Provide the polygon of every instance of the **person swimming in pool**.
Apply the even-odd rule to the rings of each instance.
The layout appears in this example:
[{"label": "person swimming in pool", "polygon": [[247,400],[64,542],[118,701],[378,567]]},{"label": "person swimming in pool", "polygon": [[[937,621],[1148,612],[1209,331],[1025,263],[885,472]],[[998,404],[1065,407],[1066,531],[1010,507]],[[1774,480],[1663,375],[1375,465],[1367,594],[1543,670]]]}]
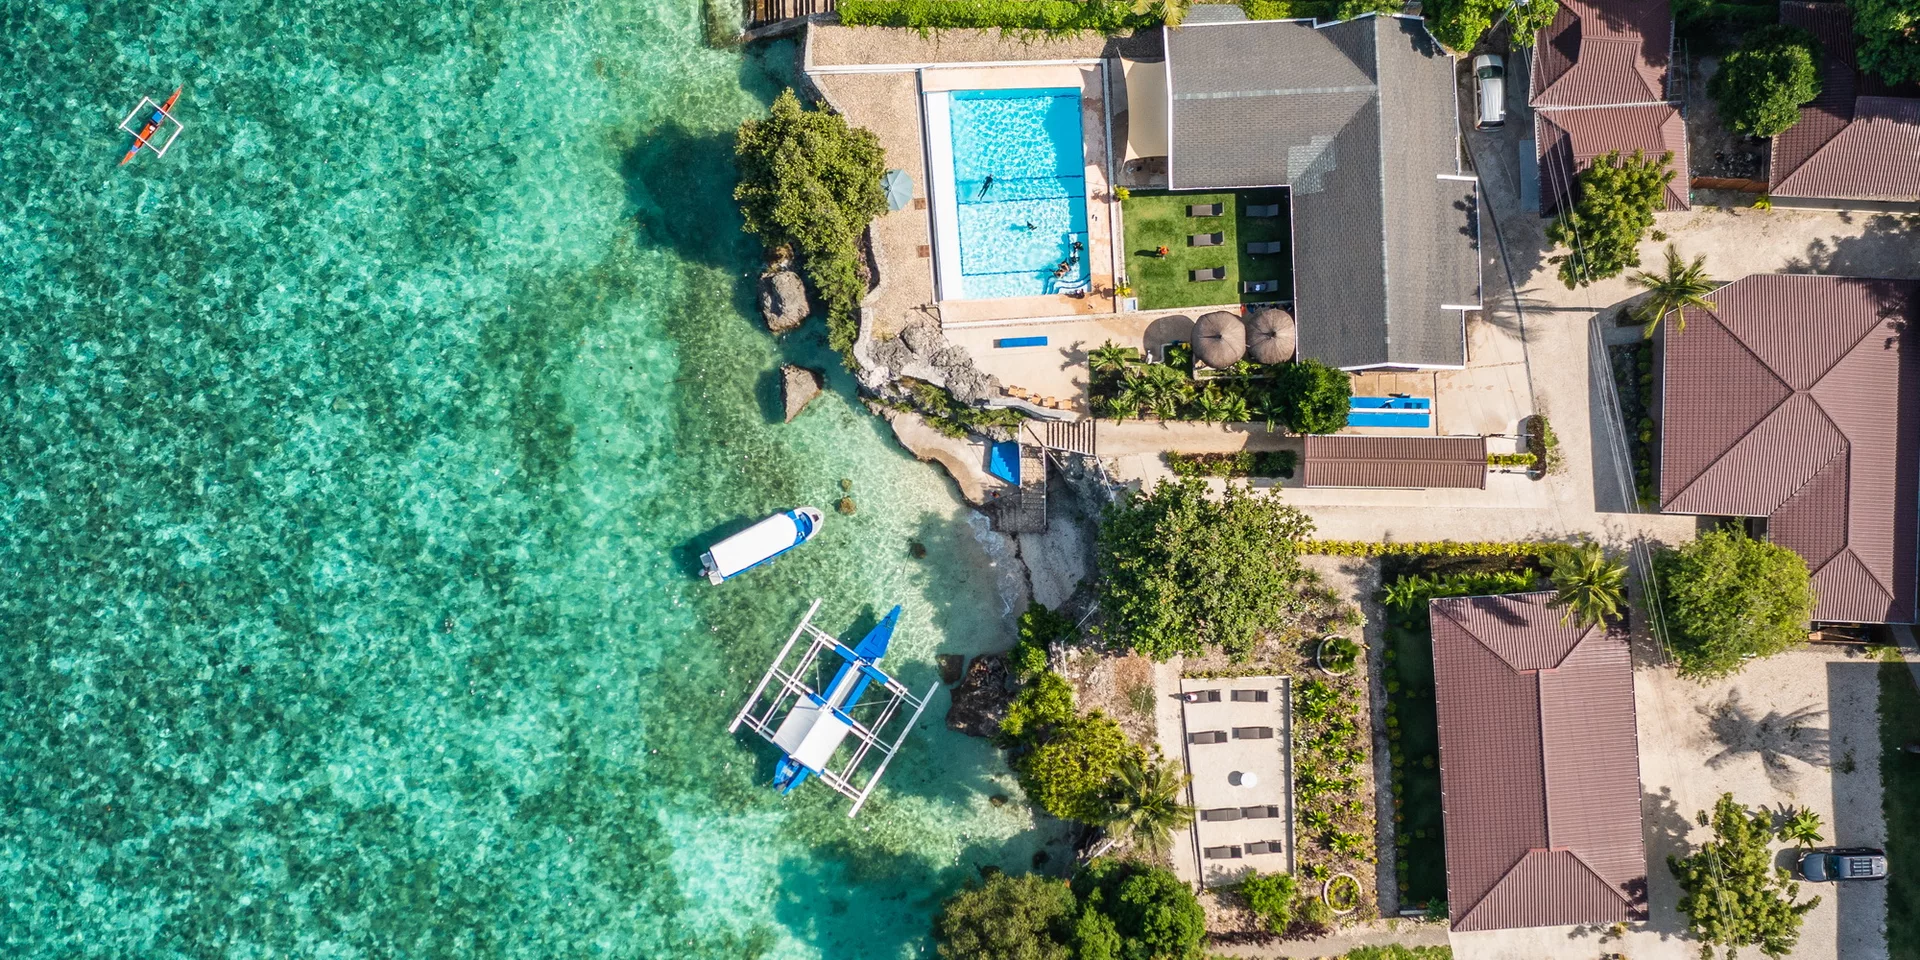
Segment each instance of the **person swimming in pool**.
[{"label": "person swimming in pool", "polygon": [[994,178],[992,174],[987,174],[984,178],[980,189],[975,199],[983,198],[989,191],[994,182]]}]

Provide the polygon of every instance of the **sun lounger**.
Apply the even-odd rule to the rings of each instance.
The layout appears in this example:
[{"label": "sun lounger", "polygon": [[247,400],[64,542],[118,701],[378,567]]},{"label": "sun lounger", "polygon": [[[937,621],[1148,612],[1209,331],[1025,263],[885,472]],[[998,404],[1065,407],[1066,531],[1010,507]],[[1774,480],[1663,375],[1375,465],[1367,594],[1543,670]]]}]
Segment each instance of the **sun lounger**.
[{"label": "sun lounger", "polygon": [[1207,822],[1225,822],[1236,821],[1242,818],[1242,811],[1238,808],[1227,807],[1203,810],[1200,814],[1200,820]]},{"label": "sun lounger", "polygon": [[1270,293],[1277,292],[1279,288],[1278,281],[1267,280],[1265,281],[1247,281],[1242,283],[1242,290],[1246,293]]},{"label": "sun lounger", "polygon": [[1271,739],[1274,735],[1273,728],[1264,726],[1254,726],[1252,727],[1236,727],[1232,729],[1232,735],[1234,739]]},{"label": "sun lounger", "polygon": [[1224,846],[1208,847],[1203,850],[1204,859],[1214,860],[1229,859],[1242,859],[1242,847],[1235,845],[1230,846]]},{"label": "sun lounger", "polygon": [[1190,270],[1190,282],[1203,282],[1224,280],[1226,273],[1224,266]]},{"label": "sun lounger", "polygon": [[1218,744],[1227,742],[1228,736],[1225,731],[1202,731],[1189,734],[1189,744]]},{"label": "sun lounger", "polygon": [[1181,695],[1183,700],[1188,703],[1216,703],[1221,701],[1220,691],[1216,689],[1208,689],[1206,690],[1190,691]]},{"label": "sun lounger", "polygon": [[1254,842],[1245,846],[1246,853],[1250,855],[1277,854],[1284,852],[1284,845],[1279,841],[1266,841],[1264,842]]},{"label": "sun lounger", "polygon": [[1232,690],[1231,695],[1231,702],[1240,702],[1263,703],[1269,701],[1269,692],[1265,690]]},{"label": "sun lounger", "polygon": [[1257,805],[1240,808],[1240,816],[1245,819],[1261,819],[1276,818],[1280,816],[1280,809],[1278,805]]},{"label": "sun lounger", "polygon": [[1277,217],[1280,212],[1280,204],[1268,204],[1264,205],[1247,205],[1245,216],[1252,218],[1264,218]]},{"label": "sun lounger", "polygon": [[1215,232],[1208,234],[1200,234],[1188,235],[1189,247],[1201,247],[1220,246],[1224,241],[1224,232]]},{"label": "sun lounger", "polygon": [[1252,255],[1273,254],[1284,252],[1285,243],[1281,241],[1266,241],[1264,242],[1250,242],[1246,245],[1248,254]]},{"label": "sun lounger", "polygon": [[1223,215],[1224,205],[1220,203],[1210,204],[1190,204],[1187,208],[1187,216],[1192,217],[1215,217]]}]

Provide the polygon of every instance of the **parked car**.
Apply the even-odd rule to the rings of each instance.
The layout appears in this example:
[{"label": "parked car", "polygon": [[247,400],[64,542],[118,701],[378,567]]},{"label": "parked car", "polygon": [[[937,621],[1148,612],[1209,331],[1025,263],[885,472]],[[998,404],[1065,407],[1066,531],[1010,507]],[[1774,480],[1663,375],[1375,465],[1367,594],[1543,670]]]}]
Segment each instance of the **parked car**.
[{"label": "parked car", "polygon": [[1797,872],[1801,879],[1812,882],[1826,882],[1885,879],[1887,875],[1887,862],[1884,850],[1869,848],[1826,848],[1808,851],[1799,859]]},{"label": "parked car", "polygon": [[1473,64],[1477,113],[1477,128],[1484,129],[1504,126],[1505,115],[1504,60],[1499,55],[1484,54],[1474,58]]}]

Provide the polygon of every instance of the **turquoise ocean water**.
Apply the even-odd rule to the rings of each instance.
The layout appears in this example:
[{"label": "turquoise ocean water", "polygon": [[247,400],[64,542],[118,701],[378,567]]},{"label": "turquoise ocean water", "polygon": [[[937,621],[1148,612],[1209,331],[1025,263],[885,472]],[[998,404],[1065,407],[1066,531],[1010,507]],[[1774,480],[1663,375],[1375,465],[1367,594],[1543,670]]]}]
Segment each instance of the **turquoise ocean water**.
[{"label": "turquoise ocean water", "polygon": [[[0,947],[6,957],[442,957],[847,958],[922,956],[937,901],[984,864],[1023,868],[1045,839],[1030,819],[992,748],[943,730],[944,693],[859,819],[823,788],[782,800],[763,787],[773,756],[723,732],[747,687],[814,596],[834,630],[902,601],[908,610],[890,663],[916,688],[934,678],[933,656],[1009,642],[997,568],[934,469],[912,462],[852,402],[845,376],[793,426],[779,425],[774,370],[784,356],[830,366],[816,331],[776,344],[749,314],[756,250],[731,207],[730,130],[788,82],[790,45],[739,54],[703,48],[694,0],[475,3],[192,0],[161,5],[105,1],[0,6],[0,81],[10,93],[0,132]],[[846,477],[860,510],[781,563],[716,590],[694,579],[700,545],[744,522],[799,502],[829,507]],[[186,131],[169,155],[114,167],[126,140],[113,127],[140,98],[180,86]]]}]

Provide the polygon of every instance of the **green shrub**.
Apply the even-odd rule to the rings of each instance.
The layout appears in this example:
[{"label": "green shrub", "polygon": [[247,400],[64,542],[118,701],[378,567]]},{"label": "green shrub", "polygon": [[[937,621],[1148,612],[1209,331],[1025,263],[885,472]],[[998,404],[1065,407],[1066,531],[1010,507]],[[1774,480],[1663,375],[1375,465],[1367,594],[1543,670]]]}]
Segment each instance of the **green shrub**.
[{"label": "green shrub", "polygon": [[1072,960],[1070,927],[1076,899],[1066,883],[1034,875],[1014,877],[994,872],[980,887],[964,889],[947,900],[935,924],[938,954],[947,960]]},{"label": "green shrub", "polygon": [[1036,602],[1031,602],[1028,608],[1020,617],[1018,623],[1018,642],[1009,657],[1009,666],[1019,679],[1033,680],[1048,670],[1049,647],[1054,643],[1067,641],[1073,633],[1074,625],[1070,618],[1050,610]]},{"label": "green shrub", "polygon": [[1382,602],[1391,608],[1410,613],[1426,610],[1429,600],[1446,597],[1491,595],[1529,591],[1533,587],[1534,575],[1531,571],[1493,571],[1424,576],[1416,575],[1399,577],[1383,591]]},{"label": "green shrub", "polygon": [[1274,933],[1284,933],[1291,924],[1293,917],[1293,902],[1296,897],[1296,881],[1291,875],[1283,873],[1262,874],[1255,872],[1240,883],[1239,890],[1247,901],[1250,912]]},{"label": "green shrub", "polygon": [[1098,910],[1111,918],[1121,943],[1121,960],[1200,960],[1205,932],[1205,915],[1192,890],[1165,868],[1135,862],[1099,859],[1080,871],[1073,880],[1073,889],[1086,908]]},{"label": "green shrub", "polygon": [[1915,0],[1849,0],[1848,5],[1853,14],[1854,30],[1859,40],[1856,54],[1860,67],[1877,75],[1889,84],[1899,84],[1920,79],[1920,37],[1916,28],[1920,21],[1920,3]]},{"label": "green shrub", "polygon": [[1040,742],[1055,729],[1067,725],[1076,717],[1075,695],[1072,686],[1060,675],[1043,671],[1021,690],[1011,703],[999,727],[1001,745],[1015,748]]},{"label": "green shrub", "polygon": [[1343,674],[1354,669],[1361,652],[1359,645],[1350,639],[1343,637],[1329,637],[1318,651],[1319,660],[1322,666],[1330,672]]},{"label": "green shrub", "polygon": [[776,99],[767,117],[747,120],[738,129],[734,148],[741,179],[733,196],[741,203],[745,230],[755,234],[769,250],[789,249],[798,255],[827,312],[830,345],[849,359],[858,330],[858,308],[867,290],[861,273],[858,240],[872,220],[887,209],[880,181],[884,171],[884,152],[872,132],[849,125],[843,117],[825,110],[805,110],[789,88]]},{"label": "green shrub", "polygon": [[1799,119],[1799,106],[1817,97],[1821,89],[1819,44],[1807,31],[1787,25],[1771,25],[1750,32],[1740,48],[1724,58],[1708,89],[1716,99],[1722,119],[1737,132],[1753,136],[1772,137],[1784,132]]},{"label": "green shrub", "polygon": [[1173,474],[1179,477],[1214,477],[1229,478],[1262,477],[1292,478],[1297,462],[1297,452],[1292,450],[1262,452],[1242,451],[1231,453],[1189,453],[1168,452],[1164,455]]},{"label": "green shrub", "polygon": [[1336,919],[1333,909],[1318,896],[1304,895],[1296,902],[1294,910],[1296,931],[1303,936],[1317,936],[1330,932]]},{"label": "green shrub", "polygon": [[1677,550],[1662,550],[1655,561],[1667,634],[1683,674],[1702,677],[1722,676],[1738,671],[1748,658],[1784,652],[1804,641],[1816,600],[1805,560],[1784,547],[1747,537],[1742,529],[1711,530]]},{"label": "green shrub", "polygon": [[1531,3],[1515,5],[1497,0],[1429,0],[1422,8],[1428,28],[1436,39],[1455,52],[1463,55],[1472,50],[1480,36],[1500,16],[1507,14],[1513,28],[1513,41],[1518,46],[1531,47],[1539,30],[1550,25],[1558,9],[1558,4],[1552,0],[1535,0]]},{"label": "green shrub", "polygon": [[1460,542],[1456,541],[1394,542],[1302,540],[1293,544],[1294,552],[1301,554],[1374,557],[1387,556],[1533,557],[1555,547],[1554,543],[1535,541],[1501,542]]},{"label": "green shrub", "polygon": [[1517,453],[1515,454],[1487,454],[1487,462],[1489,466],[1500,467],[1531,467],[1538,461],[1534,453]]},{"label": "green shrub", "polygon": [[1095,824],[1103,822],[1108,809],[1105,796],[1125,761],[1141,759],[1142,751],[1113,720],[1097,710],[1052,726],[1043,740],[1013,758],[1012,764],[1029,799],[1051,816]]},{"label": "green shrub", "polygon": [[1636,149],[1630,158],[1616,151],[1597,157],[1575,177],[1573,201],[1548,225],[1547,238],[1567,251],[1549,258],[1558,266],[1558,276],[1570,291],[1621,274],[1626,268],[1639,266],[1638,244],[1652,226],[1655,212],[1664,208],[1667,185],[1675,178],[1671,151],[1651,157]]},{"label": "green shrub", "polygon": [[921,30],[998,28],[1009,31],[1061,35],[1089,31],[1111,33],[1159,26],[1168,20],[1164,4],[1143,5],[1139,8],[1125,0],[841,0],[837,7],[840,20],[845,25],[911,28]]},{"label": "green shrub", "polygon": [[1304,359],[1274,367],[1271,409],[1276,418],[1295,434],[1333,434],[1346,426],[1351,400],[1351,374],[1310,359]]}]

